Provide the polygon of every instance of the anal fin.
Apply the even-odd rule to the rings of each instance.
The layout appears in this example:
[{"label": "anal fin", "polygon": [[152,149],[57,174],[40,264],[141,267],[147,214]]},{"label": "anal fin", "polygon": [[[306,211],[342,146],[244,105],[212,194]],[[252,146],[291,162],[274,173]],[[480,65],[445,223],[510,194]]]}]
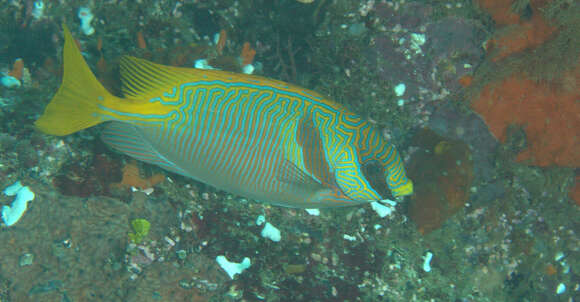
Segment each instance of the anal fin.
[{"label": "anal fin", "polygon": [[164,169],[184,176],[191,177],[188,173],[176,165],[171,161],[157,151],[157,150],[144,136],[142,132],[135,126],[127,123],[119,122],[110,122],[105,125],[103,132],[101,134],[101,139],[107,144],[117,151],[124,153],[138,160],[151,164],[156,165]]}]

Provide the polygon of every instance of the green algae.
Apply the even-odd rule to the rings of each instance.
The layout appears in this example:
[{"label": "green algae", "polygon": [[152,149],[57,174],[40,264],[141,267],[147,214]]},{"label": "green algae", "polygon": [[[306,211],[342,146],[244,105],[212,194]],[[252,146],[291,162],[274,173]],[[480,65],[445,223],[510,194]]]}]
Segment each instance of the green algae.
[{"label": "green algae", "polygon": [[135,219],[131,221],[131,226],[133,230],[133,233],[129,233],[129,238],[132,242],[137,244],[141,243],[144,238],[149,234],[150,228],[150,222],[145,219]]}]

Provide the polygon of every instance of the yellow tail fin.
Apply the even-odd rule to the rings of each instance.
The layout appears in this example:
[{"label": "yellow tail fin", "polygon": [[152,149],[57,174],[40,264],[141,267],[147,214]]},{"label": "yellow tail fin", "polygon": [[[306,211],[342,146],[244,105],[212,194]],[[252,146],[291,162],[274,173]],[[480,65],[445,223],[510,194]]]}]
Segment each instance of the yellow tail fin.
[{"label": "yellow tail fin", "polygon": [[64,35],[65,41],[63,51],[63,58],[64,70],[62,82],[60,87],[56,94],[46,108],[44,113],[35,123],[36,127],[47,134],[61,136],[70,134],[106,121],[100,115],[99,103],[111,102],[116,97],[109,93],[97,80],[84,60],[80,51],[77,46],[75,41],[70,32],[65,24],[63,24]]}]

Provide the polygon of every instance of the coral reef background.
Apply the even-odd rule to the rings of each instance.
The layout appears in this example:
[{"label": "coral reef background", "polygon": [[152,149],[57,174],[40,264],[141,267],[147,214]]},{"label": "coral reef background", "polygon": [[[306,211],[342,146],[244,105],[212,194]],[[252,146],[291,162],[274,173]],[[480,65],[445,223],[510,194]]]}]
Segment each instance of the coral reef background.
[{"label": "coral reef background", "polygon": [[[13,226],[0,225],[0,301],[576,301],[580,294],[580,174],[580,144],[578,140],[580,112],[580,4],[574,0],[378,1],[213,0],[209,1],[146,0],[136,1],[47,1],[15,0],[0,2],[0,185],[4,188],[19,180],[37,195],[22,218]],[[168,65],[192,67],[199,58],[220,69],[241,72],[251,64],[256,74],[291,82],[323,93],[377,125],[399,147],[418,193],[398,202],[395,213],[382,218],[370,205],[350,208],[321,210],[319,217],[300,210],[276,207],[247,200],[119,155],[100,143],[98,128],[61,138],[42,135],[32,125],[57,89],[61,77],[62,22],[70,26],[92,70],[108,89],[120,95],[117,61],[126,53]],[[221,254],[234,263],[251,257],[252,266],[231,280],[214,259]],[[261,215],[282,232],[278,243],[261,236],[264,226],[255,222]],[[1,194],[0,203],[8,206],[14,198]],[[135,220],[148,227],[147,232],[136,227]]]}]

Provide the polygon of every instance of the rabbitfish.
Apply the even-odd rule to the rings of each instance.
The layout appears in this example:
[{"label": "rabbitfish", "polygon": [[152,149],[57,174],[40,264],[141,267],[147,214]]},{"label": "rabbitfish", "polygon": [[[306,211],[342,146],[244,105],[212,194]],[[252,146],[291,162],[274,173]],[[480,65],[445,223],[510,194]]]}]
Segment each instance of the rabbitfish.
[{"label": "rabbitfish", "polygon": [[400,157],[394,146],[381,135],[372,125],[316,92],[283,82],[256,76],[220,71],[166,66],[129,56],[123,57],[120,62],[123,98],[114,96],[99,83],[84,60],[69,30],[64,25],[64,74],[60,88],[36,123],[37,128],[48,134],[63,136],[103,123],[102,140],[113,148],[137,159],[233,193],[262,201],[285,206],[312,208],[349,205],[380,200],[387,197],[388,189],[395,196],[410,195],[414,185],[407,177]]}]

